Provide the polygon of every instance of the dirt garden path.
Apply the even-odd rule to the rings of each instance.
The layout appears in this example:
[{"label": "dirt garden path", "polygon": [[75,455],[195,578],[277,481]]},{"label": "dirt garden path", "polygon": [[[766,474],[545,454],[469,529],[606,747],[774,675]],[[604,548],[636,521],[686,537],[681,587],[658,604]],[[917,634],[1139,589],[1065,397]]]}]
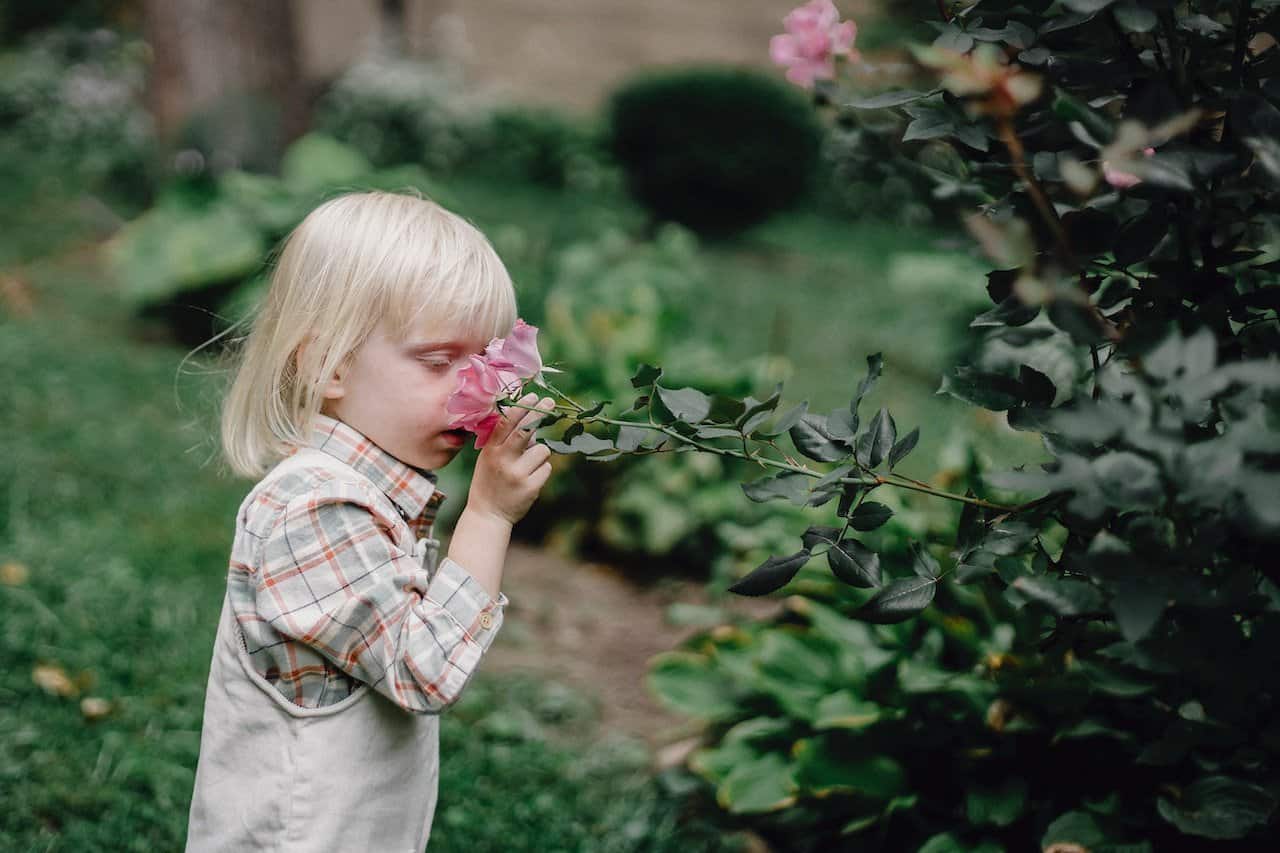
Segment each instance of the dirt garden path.
[{"label": "dirt garden path", "polygon": [[[539,672],[600,700],[601,729],[641,736],[656,750],[697,731],[697,722],[663,708],[645,687],[648,659],[668,650],[701,629],[668,624],[664,613],[671,602],[708,603],[703,585],[694,581],[671,580],[643,589],[611,567],[597,563],[568,561],[552,552],[522,544],[512,545],[501,587],[510,600],[503,629],[486,657],[485,667],[491,672],[518,670]],[[728,612],[762,616],[777,611],[780,600],[734,598],[723,605]]]}]

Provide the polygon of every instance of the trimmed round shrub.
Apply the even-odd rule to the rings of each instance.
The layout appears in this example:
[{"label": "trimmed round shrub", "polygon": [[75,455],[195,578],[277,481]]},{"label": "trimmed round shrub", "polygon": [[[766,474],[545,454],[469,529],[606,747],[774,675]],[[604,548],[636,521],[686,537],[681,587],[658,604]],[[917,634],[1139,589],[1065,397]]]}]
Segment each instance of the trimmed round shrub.
[{"label": "trimmed round shrub", "polygon": [[797,90],[763,73],[735,68],[703,67],[648,73],[625,84],[611,96],[607,109],[608,142],[634,196],[658,218],[676,221],[707,235],[727,235],[756,223],[795,202],[806,190],[819,158],[822,130],[806,97]]}]

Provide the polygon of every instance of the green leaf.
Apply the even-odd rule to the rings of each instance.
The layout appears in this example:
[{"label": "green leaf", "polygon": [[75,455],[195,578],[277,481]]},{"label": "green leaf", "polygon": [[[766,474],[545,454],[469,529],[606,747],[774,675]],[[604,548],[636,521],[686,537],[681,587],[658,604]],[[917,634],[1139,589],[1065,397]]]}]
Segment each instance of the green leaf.
[{"label": "green leaf", "polygon": [[326,190],[336,185],[350,183],[373,171],[373,166],[358,149],[323,133],[311,132],[292,143],[282,159],[280,168],[282,181],[295,194],[308,194]]},{"label": "green leaf", "polygon": [[579,421],[575,421],[568,426],[562,434],[561,441],[566,442],[571,442],[573,438],[584,433],[586,427]]},{"label": "green leaf", "polygon": [[642,364],[630,380],[633,387],[639,388],[653,385],[662,374],[662,369],[657,367],[646,364]]},{"label": "green leaf", "polygon": [[728,674],[705,656],[684,651],[671,651],[658,654],[652,661],[646,677],[648,687],[667,706],[682,713],[702,719],[717,719],[738,713],[734,684]]},{"label": "green leaf", "polygon": [[1276,798],[1262,787],[1226,776],[1208,776],[1189,785],[1176,799],[1160,797],[1157,804],[1160,815],[1184,833],[1220,840],[1243,838],[1256,828],[1266,825],[1276,806]]},{"label": "green leaf", "polygon": [[833,462],[847,457],[848,451],[834,440],[825,430],[825,419],[811,414],[804,414],[799,421],[790,429],[789,434],[797,450],[808,458],[818,461]]},{"label": "green leaf", "polygon": [[751,482],[740,485],[747,498],[755,502],[763,502],[774,499],[802,500],[808,494],[810,477],[798,472],[784,471],[776,475],[767,476]]},{"label": "green leaf", "polygon": [[1096,611],[1101,605],[1101,595],[1097,589],[1085,581],[1047,576],[1024,576],[1017,579],[1010,585],[1028,598],[1042,604],[1059,616],[1075,615]]},{"label": "green leaf", "polygon": [[772,556],[750,573],[728,588],[728,591],[739,595],[758,596],[770,593],[780,588],[790,581],[804,564],[808,562],[811,555],[808,549],[804,549],[791,555],[784,557]]},{"label": "green leaf", "polygon": [[1130,0],[1126,0],[1114,8],[1113,13],[1117,22],[1126,32],[1143,33],[1148,32],[1156,26],[1157,18],[1153,11]]},{"label": "green leaf", "polygon": [[813,796],[822,797],[838,792],[856,793],[876,800],[885,801],[906,791],[906,778],[902,766],[892,758],[882,755],[853,755],[840,748],[840,742],[830,734],[799,740],[792,751],[795,757],[795,778],[798,785]]},{"label": "green leaf", "polygon": [[1054,844],[1067,845],[1076,845],[1084,849],[1091,849],[1107,841],[1092,815],[1082,811],[1073,811],[1061,815],[1051,823],[1041,841],[1041,848],[1047,850]]},{"label": "green leaf", "polygon": [[763,401],[757,401],[749,396],[745,402],[745,408],[734,424],[740,431],[748,435],[775,410],[779,402],[783,385],[778,383],[773,393]]},{"label": "green leaf", "polygon": [[768,437],[780,435],[787,432],[800,421],[807,411],[808,405],[807,401],[803,401],[778,418],[771,430],[760,430],[761,434]]},{"label": "green leaf", "polygon": [[546,445],[557,453],[566,454],[582,453],[589,455],[613,450],[614,446],[612,442],[587,433],[574,436],[571,442],[565,442],[549,439],[545,440]]},{"label": "green leaf", "polygon": [[872,390],[877,382],[882,372],[883,364],[883,356],[878,352],[867,356],[867,372],[860,384],[850,405],[850,412],[856,415],[860,403],[864,396]]},{"label": "green leaf", "polygon": [[871,501],[863,501],[848,517],[851,527],[856,530],[865,532],[876,529],[884,525],[893,516],[893,510],[882,503]]},{"label": "green leaf", "polygon": [[733,769],[718,788],[716,797],[719,805],[734,814],[748,814],[772,812],[787,808],[796,802],[796,784],[790,767],[785,758],[777,754],[770,753],[762,756],[757,760],[741,764]]},{"label": "green leaf", "polygon": [[977,787],[969,791],[966,798],[966,811],[969,822],[976,825],[991,824],[998,826],[1009,826],[1021,816],[1026,806],[1028,793],[1026,784],[1022,779],[1014,778],[1006,781],[997,788]]},{"label": "green leaf", "polygon": [[923,92],[911,90],[900,90],[882,93],[864,98],[855,98],[845,102],[846,106],[858,109],[881,109],[911,103],[934,94],[937,90],[929,92]]},{"label": "green leaf", "polygon": [[869,600],[851,614],[852,618],[879,624],[889,624],[904,621],[918,615],[932,602],[936,589],[937,580],[918,577],[894,580],[885,585]]},{"label": "green leaf", "polygon": [[833,544],[840,533],[840,528],[832,526],[810,526],[802,535],[802,543],[805,549],[812,551],[813,548],[820,544]]},{"label": "green leaf", "polygon": [[920,432],[918,427],[911,430],[908,434],[894,444],[889,453],[889,469],[891,470],[914,449],[918,442]]},{"label": "green leaf", "polygon": [[873,702],[861,700],[848,690],[841,690],[824,697],[817,705],[817,716],[813,724],[816,730],[836,728],[855,730],[861,730],[879,721],[884,716],[884,709]]},{"label": "green leaf", "polygon": [[1118,451],[1104,454],[1091,462],[1091,466],[1098,484],[1110,505],[1123,509],[1156,507],[1162,501],[1164,494],[1159,468],[1147,458],[1128,451]]},{"label": "green leaf", "polygon": [[1112,5],[1116,0],[1063,0],[1063,5],[1072,11],[1087,15],[1095,13]]},{"label": "green leaf", "polygon": [[854,539],[846,539],[833,545],[827,552],[829,566],[836,577],[845,583],[855,587],[864,588],[879,587],[881,582],[880,556]]},{"label": "green leaf", "polygon": [[655,386],[655,390],[663,404],[677,419],[690,424],[696,424],[706,419],[711,410],[712,402],[709,396],[694,388],[668,389],[661,386]]},{"label": "green leaf", "polygon": [[1137,643],[1146,637],[1158,622],[1166,606],[1166,594],[1160,584],[1145,583],[1136,578],[1126,578],[1113,583],[1110,606],[1123,635],[1128,642]]},{"label": "green leaf", "polygon": [[912,557],[912,568],[916,575],[920,577],[936,580],[940,574],[940,565],[924,545],[919,542],[912,542],[909,547]]},{"label": "green leaf", "polygon": [[619,451],[630,453],[641,447],[646,439],[657,434],[652,430],[646,428],[630,426],[620,426],[615,444]]},{"label": "green leaf", "polygon": [[952,374],[944,376],[937,394],[948,394],[963,401],[994,411],[1002,411],[1015,407],[1021,399],[1022,385],[1015,379],[1004,375],[984,372],[961,365],[954,368]]},{"label": "green leaf", "polygon": [[867,428],[857,441],[856,458],[863,465],[869,468],[874,468],[882,462],[891,449],[896,439],[896,424],[887,409],[882,407],[872,419]]}]

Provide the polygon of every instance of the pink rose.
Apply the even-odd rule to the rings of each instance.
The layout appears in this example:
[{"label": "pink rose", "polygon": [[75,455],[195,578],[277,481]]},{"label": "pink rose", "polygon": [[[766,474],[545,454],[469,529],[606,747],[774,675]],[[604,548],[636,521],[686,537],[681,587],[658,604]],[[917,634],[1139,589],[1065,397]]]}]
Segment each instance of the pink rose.
[{"label": "pink rose", "polygon": [[508,338],[495,338],[486,348],[484,357],[494,368],[509,370],[522,379],[540,377],[543,367],[536,343],[538,328],[525,323],[522,319],[518,319]]},{"label": "pink rose", "polygon": [[[1124,189],[1130,188],[1141,182],[1140,178],[1134,174],[1111,167],[1107,160],[1103,160],[1101,164],[1104,178],[1108,184],[1115,188]],[[1150,157],[1155,154],[1155,148],[1147,147],[1142,150],[1145,156]]]},{"label": "pink rose", "polygon": [[482,355],[469,355],[469,363],[458,372],[458,384],[447,400],[446,410],[455,416],[449,427],[466,429],[476,434],[476,448],[483,448],[502,416],[497,403],[503,398],[514,397],[522,390],[523,380],[537,378],[541,383],[543,372],[558,372],[544,366],[536,344],[538,328],[518,319],[511,333],[505,338],[493,338]]},{"label": "pink rose", "polygon": [[468,364],[459,371],[459,384],[447,400],[446,407],[447,411],[457,416],[450,422],[450,428],[463,428],[476,434],[475,446],[480,449],[484,446],[501,417],[496,401],[520,388],[520,378],[511,372],[497,369],[480,356],[470,355]]},{"label": "pink rose", "polygon": [[839,22],[839,13],[831,0],[811,0],[805,4],[792,10],[784,19],[785,34],[775,35],[770,42],[770,56],[775,63],[787,67],[786,77],[789,81],[806,88],[811,88],[815,79],[833,79],[835,75],[835,56],[842,55],[855,60],[859,54],[852,48],[857,32],[856,22],[850,21]]}]

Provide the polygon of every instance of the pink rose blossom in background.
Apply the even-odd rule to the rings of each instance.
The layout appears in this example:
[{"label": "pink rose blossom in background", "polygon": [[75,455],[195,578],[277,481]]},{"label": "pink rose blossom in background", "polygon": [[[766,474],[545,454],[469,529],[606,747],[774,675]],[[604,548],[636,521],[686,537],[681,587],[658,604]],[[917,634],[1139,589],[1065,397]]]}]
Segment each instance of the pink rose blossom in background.
[{"label": "pink rose blossom in background", "polygon": [[[1102,160],[1102,169],[1105,181],[1113,187],[1121,189],[1131,188],[1141,182],[1140,178],[1128,172],[1112,168],[1107,161]],[[1143,154],[1148,157],[1155,155],[1154,147],[1147,147],[1143,149]]]},{"label": "pink rose blossom in background", "polygon": [[833,79],[835,75],[835,56],[843,55],[855,60],[859,53],[852,48],[858,30],[854,21],[839,22],[839,13],[832,0],[813,0],[792,10],[783,20],[786,33],[773,36],[770,42],[770,56],[776,64],[787,67],[786,77],[791,82],[810,89],[815,79]]}]

